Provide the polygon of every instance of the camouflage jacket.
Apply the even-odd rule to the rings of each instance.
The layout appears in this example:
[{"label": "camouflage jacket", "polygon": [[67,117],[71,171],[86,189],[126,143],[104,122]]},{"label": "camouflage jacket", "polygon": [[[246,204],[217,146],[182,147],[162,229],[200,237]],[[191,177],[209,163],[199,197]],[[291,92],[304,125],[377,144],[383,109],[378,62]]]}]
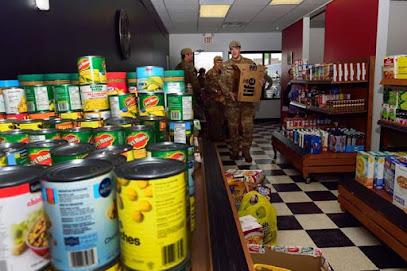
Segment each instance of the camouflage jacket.
[{"label": "camouflage jacket", "polygon": [[187,86],[189,82],[189,84],[191,84],[193,91],[193,92],[196,96],[200,94],[200,89],[201,89],[199,81],[197,77],[197,71],[193,65],[192,63],[187,63],[186,61],[182,61],[174,68],[177,70],[184,70],[185,72],[185,86]]},{"label": "camouflage jacket", "polygon": [[205,85],[206,97],[207,102],[217,101],[222,102],[224,99],[224,97],[217,94],[216,91],[221,91],[220,85],[219,82],[221,74],[221,70],[217,71],[213,68],[206,73]]},{"label": "camouflage jacket", "polygon": [[234,89],[233,75],[234,76],[235,69],[234,65],[237,64],[255,64],[252,60],[247,58],[241,57],[240,61],[233,60],[235,59],[230,59],[224,62],[221,68],[220,83],[219,83],[221,88],[222,94],[226,96],[226,105],[232,106],[232,105],[236,103],[237,102],[232,101],[228,95],[231,91],[237,95],[238,89]]}]

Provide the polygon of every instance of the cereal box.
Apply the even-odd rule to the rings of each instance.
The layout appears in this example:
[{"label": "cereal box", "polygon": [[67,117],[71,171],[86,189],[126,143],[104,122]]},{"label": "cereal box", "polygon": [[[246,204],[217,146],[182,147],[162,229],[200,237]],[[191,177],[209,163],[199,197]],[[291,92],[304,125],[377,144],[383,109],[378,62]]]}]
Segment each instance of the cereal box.
[{"label": "cereal box", "polygon": [[387,79],[391,79],[395,78],[395,60],[393,56],[389,56],[389,57],[384,58],[383,67],[383,77]]},{"label": "cereal box", "polygon": [[362,184],[368,188],[373,188],[374,173],[375,159],[374,155],[366,152],[361,151],[363,152],[358,152],[356,160],[356,174],[355,179]]},{"label": "cereal box", "polygon": [[252,244],[263,245],[263,226],[257,222],[256,218],[250,215],[245,216],[239,218],[239,219],[242,229],[244,236],[248,244]]},{"label": "cereal box", "polygon": [[393,200],[393,204],[400,208],[405,212],[407,213],[407,167],[406,165],[396,164],[395,167],[395,172],[394,189]]},{"label": "cereal box", "polygon": [[380,190],[384,189],[384,166],[385,162],[386,154],[381,152],[375,152],[374,154],[375,156],[374,173],[373,188],[377,190]]},{"label": "cereal box", "polygon": [[398,164],[402,165],[407,166],[407,159],[402,157],[397,157],[395,156],[402,153],[395,153],[389,154],[391,153],[387,154],[393,156],[387,156],[385,160],[384,171],[385,189],[392,197],[393,195],[394,188],[395,172],[395,165]]},{"label": "cereal box", "polygon": [[395,64],[394,66],[396,71],[395,74],[395,78],[398,79],[407,79],[407,56],[401,55],[402,56],[397,56],[395,59]]}]

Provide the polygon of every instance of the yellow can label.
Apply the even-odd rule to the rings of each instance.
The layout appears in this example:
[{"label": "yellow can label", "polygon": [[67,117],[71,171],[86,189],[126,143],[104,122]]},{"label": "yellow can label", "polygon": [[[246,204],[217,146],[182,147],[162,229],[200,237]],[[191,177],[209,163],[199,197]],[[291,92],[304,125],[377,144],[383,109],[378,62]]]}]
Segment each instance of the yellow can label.
[{"label": "yellow can label", "polygon": [[60,113],[58,114],[59,118],[66,119],[72,119],[74,120],[82,118],[83,116],[82,112],[70,112],[66,113]]},{"label": "yellow can label", "polygon": [[0,167],[7,166],[6,160],[6,156],[2,156],[1,158],[0,156]]},{"label": "yellow can label", "polygon": [[15,125],[12,123],[0,123],[0,132],[3,132],[13,130],[15,129]]},{"label": "yellow can label", "polygon": [[190,214],[191,232],[195,231],[196,227],[196,221],[195,204],[195,196],[190,196],[189,200],[190,202]]},{"label": "yellow can label", "polygon": [[183,262],[186,258],[188,253],[187,234],[187,226],[185,193],[186,189],[185,174],[183,172],[177,175],[166,178],[153,180],[154,181],[128,180],[117,177],[117,201],[120,230],[120,237],[122,261],[123,265],[134,270],[164,270],[175,267]]},{"label": "yellow can label", "polygon": [[120,262],[118,262],[111,267],[105,270],[106,271],[122,271],[122,267]]},{"label": "yellow can label", "polygon": [[102,120],[97,120],[93,121],[88,121],[78,122],[76,126],[79,127],[90,128],[97,129],[95,128],[100,128],[104,126],[104,124]]},{"label": "yellow can label", "polygon": [[127,158],[127,160],[125,161],[129,162],[134,160],[135,159],[134,156],[134,152],[135,151],[131,150],[123,153],[121,154]]},{"label": "yellow can label", "polygon": [[35,122],[31,123],[21,123],[17,126],[19,126],[19,129],[24,130],[38,130],[42,129],[43,123],[41,122]]},{"label": "yellow can label", "polygon": [[140,149],[138,150],[133,150],[134,158],[135,159],[140,159],[145,158],[147,157],[147,153],[146,149]]}]

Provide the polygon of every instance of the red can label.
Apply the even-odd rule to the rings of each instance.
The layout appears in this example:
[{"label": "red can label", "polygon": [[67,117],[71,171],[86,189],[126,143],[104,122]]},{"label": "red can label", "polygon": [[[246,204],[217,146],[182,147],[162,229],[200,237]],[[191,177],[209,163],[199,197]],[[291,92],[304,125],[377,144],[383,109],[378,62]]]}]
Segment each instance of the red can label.
[{"label": "red can label", "polygon": [[138,134],[133,136],[129,136],[127,139],[127,144],[130,144],[134,149],[138,149],[145,148],[150,138],[148,134],[144,133],[140,133]]}]

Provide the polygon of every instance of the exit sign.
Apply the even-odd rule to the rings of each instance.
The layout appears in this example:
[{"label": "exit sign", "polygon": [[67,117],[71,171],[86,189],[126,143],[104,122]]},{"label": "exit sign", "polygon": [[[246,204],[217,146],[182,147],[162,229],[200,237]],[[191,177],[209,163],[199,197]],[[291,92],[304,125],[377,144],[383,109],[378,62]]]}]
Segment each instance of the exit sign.
[{"label": "exit sign", "polygon": [[211,36],[204,36],[203,39],[203,43],[208,44],[213,43],[213,37]]}]

